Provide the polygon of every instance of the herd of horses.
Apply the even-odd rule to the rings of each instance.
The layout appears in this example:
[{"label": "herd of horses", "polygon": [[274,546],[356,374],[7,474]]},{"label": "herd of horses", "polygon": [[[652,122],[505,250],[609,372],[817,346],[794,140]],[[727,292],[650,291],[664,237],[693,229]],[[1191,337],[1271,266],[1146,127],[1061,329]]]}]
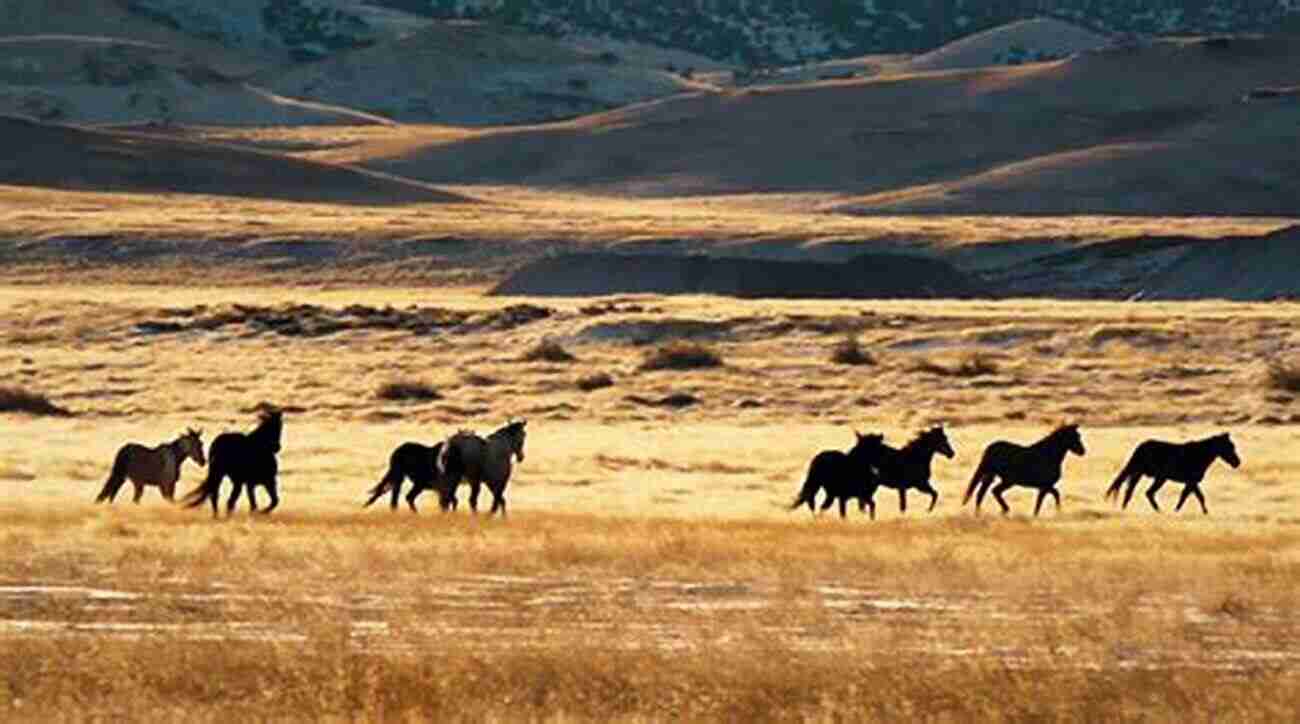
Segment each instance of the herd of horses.
[{"label": "herd of horses", "polygon": [[[884,443],[884,435],[855,433],[857,443],[847,452],[830,450],[819,453],[812,459],[803,485],[789,509],[805,505],[816,514],[815,497],[824,490],[823,511],[838,502],[841,517],[845,517],[848,500],[858,499],[860,512],[869,509],[871,518],[875,519],[875,494],[881,486],[899,490],[900,512],[906,512],[907,490],[915,490],[930,495],[930,511],[936,506],[938,495],[931,482],[931,461],[937,453],[951,459],[956,455],[941,425],[924,431],[899,450]],[[1028,446],[1000,440],[987,445],[962,499],[965,506],[974,496],[976,513],[989,491],[1006,515],[1011,510],[1002,493],[1016,486],[1036,489],[1038,493],[1033,515],[1038,516],[1045,498],[1051,496],[1059,511],[1061,498],[1057,489],[1067,454],[1085,455],[1085,449],[1077,424],[1058,427],[1042,439]],[[1205,515],[1209,512],[1200,486],[1210,465],[1219,457],[1236,469],[1242,463],[1228,432],[1207,438],[1180,444],[1156,440],[1142,442],[1105,493],[1105,499],[1115,499],[1127,483],[1121,506],[1126,509],[1142,477],[1149,476],[1154,481],[1145,494],[1154,510],[1161,510],[1155,495],[1167,481],[1185,485],[1174,511],[1180,511],[1189,496],[1195,495]]]},{"label": "herd of horses", "polygon": [[[221,485],[228,478],[234,486],[225,506],[227,515],[232,515],[245,488],[252,513],[270,514],[278,505],[278,457],[283,427],[283,413],[272,408],[261,412],[258,425],[250,432],[225,432],[214,439],[205,458],[200,430],[189,429],[174,441],[151,448],[132,442],[119,448],[110,474],[95,502],[111,502],[128,479],[135,487],[134,502],[140,502],[145,486],[157,486],[168,501],[172,501],[182,465],[188,458],[209,469],[203,483],[182,498],[182,504],[193,509],[209,501],[214,518],[218,516]],[[390,491],[394,510],[405,478],[413,483],[406,500],[412,511],[417,511],[415,501],[425,490],[438,491],[440,508],[447,512],[457,508],[456,488],[464,481],[470,485],[469,504],[476,513],[481,486],[485,484],[494,497],[490,513],[506,514],[505,490],[512,472],[512,459],[524,460],[526,420],[512,421],[484,438],[469,430],[461,430],[431,447],[414,442],[405,443],[392,452],[388,471],[371,491],[366,507]],[[259,509],[255,490],[264,488],[271,502],[263,509]]]},{"label": "herd of horses", "polygon": [[[172,501],[182,465],[188,458],[209,469],[203,482],[181,500],[188,507],[198,507],[208,500],[214,517],[218,517],[221,486],[227,477],[234,486],[226,504],[227,516],[233,513],[245,487],[252,512],[268,514],[278,506],[278,460],[284,423],[281,411],[262,410],[258,425],[250,432],[225,432],[214,439],[205,458],[200,430],[189,429],[174,441],[151,448],[132,442],[121,447],[96,502],[111,502],[128,479],[135,486],[133,502],[140,502],[145,486],[157,486],[168,501]],[[416,499],[427,490],[436,490],[442,511],[457,510],[456,490],[463,481],[470,485],[469,506],[476,513],[481,486],[486,485],[493,497],[490,514],[507,512],[505,493],[515,461],[523,462],[526,421],[517,419],[484,437],[464,429],[431,446],[406,441],[390,454],[387,472],[368,492],[365,508],[388,493],[392,510],[397,510],[404,481],[412,483],[405,499],[411,511],[417,512]],[[841,517],[847,517],[847,502],[856,498],[861,512],[876,513],[875,494],[881,486],[898,490],[901,512],[906,512],[909,489],[930,495],[929,510],[933,511],[939,497],[930,480],[933,456],[956,457],[942,425],[924,431],[900,449],[885,444],[884,435],[855,433],[857,443],[847,452],[828,450],[815,455],[790,510],[806,505],[816,515],[818,493],[826,493],[819,507],[823,512],[838,502]],[[1005,515],[1011,510],[1002,494],[1016,486],[1036,489],[1035,517],[1049,495],[1060,510],[1059,484],[1067,454],[1086,454],[1077,424],[1060,426],[1042,439],[1028,446],[1000,440],[987,445],[965,492],[962,505],[974,498],[976,513],[990,491]],[[1242,464],[1228,432],[1181,444],[1155,440],[1141,442],[1105,493],[1106,499],[1117,499],[1123,490],[1121,507],[1126,509],[1142,477],[1154,479],[1145,496],[1156,511],[1161,510],[1155,495],[1167,481],[1185,485],[1174,511],[1180,511],[1190,495],[1196,497],[1205,515],[1209,512],[1200,486],[1211,463],[1220,458],[1235,468]],[[264,488],[271,502],[259,511],[255,490]]]}]

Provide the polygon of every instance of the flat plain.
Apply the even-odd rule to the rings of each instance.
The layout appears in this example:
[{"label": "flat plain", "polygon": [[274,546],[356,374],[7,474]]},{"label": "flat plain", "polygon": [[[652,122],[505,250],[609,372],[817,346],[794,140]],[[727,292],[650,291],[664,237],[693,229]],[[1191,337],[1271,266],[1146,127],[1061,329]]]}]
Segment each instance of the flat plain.
[{"label": "flat plain", "polygon": [[[8,716],[584,719],[913,717],[930,720],[1143,718],[1288,719],[1295,715],[1300,528],[1295,481],[1295,398],[1270,375],[1299,331],[1291,304],[1204,303],[739,301],[712,297],[495,298],[474,287],[119,285],[88,282],[0,288],[3,377],[69,410],[71,417],[8,415],[0,448],[0,619]],[[229,521],[168,505],[150,488],[142,503],[91,504],[119,444],[163,442],[188,427],[247,429],[261,401],[286,409],[281,508],[267,518],[240,511]],[[437,440],[462,426],[488,431],[514,415],[529,419],[527,454],[510,485],[511,516],[503,521],[465,512],[442,514],[428,495],[419,514],[360,505],[399,442]],[[852,430],[883,432],[895,446],[929,424],[945,424],[958,455],[934,463],[940,504],[929,514],[916,496],[902,515],[893,490],[879,492],[880,519],[787,510],[813,453],[852,444]],[[1030,492],[1011,493],[1012,517],[959,504],[982,447],[996,438],[1030,443],[1063,421],[1081,424],[1088,454],[1066,460],[1062,507],[1032,518]],[[1230,430],[1245,463],[1236,471],[1218,462],[1205,485],[1211,514],[1171,510],[1178,486],[1168,485],[1157,514],[1139,493],[1123,513],[1101,496],[1135,444],[1146,438],[1191,439]],[[643,371],[646,356],[683,339],[717,353],[721,367]],[[395,380],[428,386],[436,400],[383,400],[377,390]],[[853,337],[872,363],[839,365],[831,353]],[[570,353],[572,361],[524,361],[544,339]],[[584,391],[577,382],[603,372],[612,385]],[[189,462],[180,488],[188,491],[202,473]]]}]

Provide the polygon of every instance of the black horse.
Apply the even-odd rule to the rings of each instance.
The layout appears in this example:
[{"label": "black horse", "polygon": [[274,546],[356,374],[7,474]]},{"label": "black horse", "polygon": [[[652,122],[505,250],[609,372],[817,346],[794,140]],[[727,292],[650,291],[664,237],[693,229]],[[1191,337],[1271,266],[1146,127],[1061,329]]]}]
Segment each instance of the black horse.
[{"label": "black horse", "polygon": [[871,463],[877,474],[870,485],[865,503],[870,507],[871,519],[875,518],[874,494],[880,486],[897,489],[900,497],[900,512],[906,512],[906,494],[908,489],[916,489],[931,496],[929,511],[933,511],[939,495],[930,482],[932,457],[937,453],[951,459],[956,455],[941,425],[937,426],[919,434],[899,451],[883,443],[879,446]]},{"label": "black horse", "polygon": [[1002,481],[991,491],[1005,515],[1011,510],[1001,494],[1013,486],[1033,487],[1039,490],[1033,514],[1037,516],[1045,497],[1051,494],[1059,511],[1060,497],[1056,487],[1061,477],[1063,460],[1069,451],[1083,457],[1085,450],[1076,424],[1061,426],[1041,440],[1028,447],[1004,441],[996,441],[987,447],[963,497],[963,506],[979,488],[975,506],[977,514],[986,493],[999,476]]},{"label": "black horse", "polygon": [[417,442],[406,442],[391,452],[388,470],[379,483],[369,491],[370,497],[362,507],[368,507],[387,492],[391,493],[390,508],[396,511],[403,481],[409,479],[413,484],[405,500],[412,512],[418,512],[415,503],[416,498],[426,490],[433,489],[438,491],[440,508],[445,511],[455,509],[457,502],[454,493],[454,486],[463,476],[459,456],[442,455],[445,442],[439,442],[430,447]]},{"label": "black horse", "polygon": [[1160,511],[1155,495],[1167,480],[1183,484],[1184,488],[1175,508],[1176,512],[1181,510],[1189,495],[1195,495],[1205,515],[1209,515],[1200,485],[1208,468],[1217,458],[1221,458],[1235,469],[1242,463],[1227,432],[1206,439],[1180,444],[1151,439],[1140,444],[1104,495],[1107,500],[1117,497],[1125,482],[1129,485],[1123,497],[1122,508],[1126,508],[1131,499],[1140,480],[1145,475],[1155,479],[1145,494],[1154,510]]},{"label": "black horse", "polygon": [[[250,433],[227,432],[215,437],[209,449],[209,468],[206,480],[182,499],[187,508],[199,507],[206,500],[210,501],[214,517],[218,517],[218,499],[223,478],[230,477],[234,487],[227,503],[227,515],[232,514],[245,485],[249,488],[248,494],[252,512],[268,514],[278,506],[278,462],[276,456],[280,450],[283,424],[282,413],[274,409],[261,411],[259,425]],[[258,484],[266,488],[271,501],[266,509],[259,511],[254,491]]]},{"label": "black horse", "polygon": [[856,443],[847,453],[833,450],[822,451],[815,456],[809,466],[805,481],[797,497],[789,507],[790,511],[806,504],[811,512],[816,513],[815,499],[818,492],[823,489],[828,493],[821,507],[823,511],[829,508],[838,500],[841,518],[846,517],[846,506],[849,498],[858,498],[860,510],[865,508],[875,486],[876,477],[871,465],[883,443],[883,434],[863,435],[855,431]]}]

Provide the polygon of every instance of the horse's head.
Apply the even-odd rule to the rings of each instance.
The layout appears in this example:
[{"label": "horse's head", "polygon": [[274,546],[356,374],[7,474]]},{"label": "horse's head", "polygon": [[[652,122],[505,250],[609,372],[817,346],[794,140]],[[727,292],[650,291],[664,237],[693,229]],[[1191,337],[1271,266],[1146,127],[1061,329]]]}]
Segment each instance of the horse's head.
[{"label": "horse's head", "polygon": [[1213,438],[1214,450],[1217,455],[1234,468],[1240,467],[1241,462],[1234,445],[1228,433],[1225,432]]},{"label": "horse's head", "polygon": [[526,420],[521,419],[509,422],[503,430],[507,433],[512,452],[515,456],[518,462],[523,462],[525,458],[524,450],[526,435]]},{"label": "horse's head", "polygon": [[1077,424],[1068,424],[1058,428],[1057,433],[1065,445],[1067,450],[1079,456],[1084,456],[1086,452]]},{"label": "horse's head", "polygon": [[261,440],[275,453],[280,452],[283,426],[283,414],[280,409],[266,406],[259,413],[259,425],[251,435]]},{"label": "horse's head", "polygon": [[187,431],[182,435],[181,439],[184,446],[185,454],[194,460],[199,466],[205,466],[207,461],[205,455],[203,443],[201,439],[202,433],[202,429],[187,428]]},{"label": "horse's head", "polygon": [[950,459],[955,458],[955,452],[948,439],[942,425],[938,425],[923,433],[920,438],[930,449]]},{"label": "horse's head", "polygon": [[879,433],[864,434],[860,433],[855,430],[856,443],[849,453],[850,457],[857,457],[864,456],[870,458],[874,458],[876,453],[883,445],[884,435]]}]

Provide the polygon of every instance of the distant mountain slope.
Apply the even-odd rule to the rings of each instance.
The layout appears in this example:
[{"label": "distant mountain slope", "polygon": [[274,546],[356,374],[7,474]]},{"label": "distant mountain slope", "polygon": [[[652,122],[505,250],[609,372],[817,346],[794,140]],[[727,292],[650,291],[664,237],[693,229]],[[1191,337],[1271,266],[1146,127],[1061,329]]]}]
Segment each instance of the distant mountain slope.
[{"label": "distant mountain slope", "polygon": [[467,201],[462,197],[432,188],[347,167],[306,161],[276,155],[158,135],[93,130],[0,116],[0,184],[80,190],[177,192],[323,202],[372,204]]},{"label": "distant mountain slope", "polygon": [[572,117],[690,90],[691,84],[680,77],[657,69],[628,64],[617,55],[578,51],[574,46],[495,24],[439,22],[393,42],[338,55],[313,64],[298,65],[260,77],[258,82],[278,93],[350,107],[402,121],[463,125],[512,124]]},{"label": "distant mountain slope", "polygon": [[652,3],[630,0],[372,0],[385,5],[442,17],[495,16],[551,35],[598,34],[690,50],[706,56],[751,65],[780,64],[875,53],[924,52],[961,37],[1038,15],[1047,15],[1105,33],[1198,35],[1219,33],[1275,31],[1287,24],[1300,27],[1300,7],[1292,0],[1260,0],[1249,2],[1117,0],[950,0],[917,3],[911,0],[801,0],[792,3],[773,0],[663,0]]},{"label": "distant mountain slope", "polygon": [[[687,95],[549,126],[488,131],[450,144],[443,140],[374,156],[367,166],[432,182],[515,184],[580,188],[588,191],[653,195],[773,192],[863,193],[862,208],[907,202],[887,196],[1006,172],[1024,173],[1060,162],[1092,164],[1090,210],[1143,213],[1195,213],[1189,205],[1208,200],[1219,213],[1265,213],[1255,205],[1267,200],[1268,213],[1293,198],[1300,185],[1288,98],[1242,105],[1240,98],[1256,86],[1291,85],[1300,67],[1300,38],[1241,38],[1207,41],[1168,41],[1141,48],[1117,48],[1051,63],[755,89],[730,93]],[[965,212],[987,210],[1011,213],[1073,212],[1079,205],[1067,182],[1037,186],[1031,181],[1002,203],[986,195],[959,207]],[[1142,172],[1143,153],[1171,149],[1164,175],[1182,174],[1181,189],[1200,189],[1194,194],[1160,194],[1161,179]]]}]

